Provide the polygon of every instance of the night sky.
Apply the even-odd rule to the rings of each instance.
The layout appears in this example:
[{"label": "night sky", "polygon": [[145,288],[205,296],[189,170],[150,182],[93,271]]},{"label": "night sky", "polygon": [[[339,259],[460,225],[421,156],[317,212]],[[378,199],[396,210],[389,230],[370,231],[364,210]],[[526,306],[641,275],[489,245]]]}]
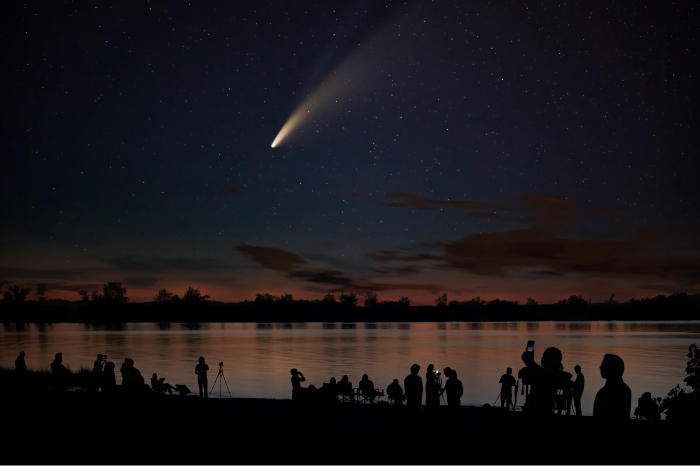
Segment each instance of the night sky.
[{"label": "night sky", "polygon": [[[291,293],[297,299],[317,299],[328,293],[376,291],[380,300],[409,296],[415,304],[430,304],[444,291],[450,300],[493,299],[555,301],[576,293],[596,301],[700,291],[700,188],[698,154],[698,16],[690,2],[317,2],[34,2],[9,4],[2,23],[2,90],[0,280],[14,284],[49,283],[48,297],[76,300],[80,289],[99,290],[106,281],[122,281],[132,301],[148,301],[163,287],[180,295],[191,285],[221,302],[253,299],[256,292]],[[276,148],[270,146],[292,114],[305,113]]]}]

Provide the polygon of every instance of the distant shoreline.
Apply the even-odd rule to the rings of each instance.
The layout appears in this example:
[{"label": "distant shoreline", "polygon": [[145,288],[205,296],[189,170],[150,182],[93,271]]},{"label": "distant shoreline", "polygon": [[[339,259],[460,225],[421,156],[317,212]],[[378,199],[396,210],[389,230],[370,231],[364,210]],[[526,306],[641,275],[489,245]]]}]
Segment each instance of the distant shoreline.
[{"label": "distant shoreline", "polygon": [[492,305],[427,306],[377,305],[369,307],[307,302],[237,303],[206,302],[197,304],[179,303],[111,303],[88,301],[71,302],[56,300],[15,302],[0,301],[0,321],[4,323],[94,323],[110,324],[131,323],[297,323],[324,322],[373,323],[460,322],[468,323],[487,322],[558,322],[593,321],[597,322],[626,321],[700,321],[700,295],[686,295],[682,297],[659,297],[633,303],[605,303],[522,305],[511,303]]}]

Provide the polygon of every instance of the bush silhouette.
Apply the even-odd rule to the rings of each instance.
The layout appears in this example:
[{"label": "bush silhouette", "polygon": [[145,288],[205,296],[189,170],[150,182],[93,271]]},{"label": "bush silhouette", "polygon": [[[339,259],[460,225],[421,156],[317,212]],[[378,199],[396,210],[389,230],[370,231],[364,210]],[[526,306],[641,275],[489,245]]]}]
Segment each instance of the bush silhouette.
[{"label": "bush silhouette", "polygon": [[47,284],[37,283],[36,285],[37,289],[35,293],[36,299],[39,301],[45,301],[46,297],[45,296],[48,286]]},{"label": "bush silhouette", "polygon": [[405,297],[400,295],[399,296],[398,304],[406,306],[410,306],[411,300],[409,297]]},{"label": "bush silhouette", "polygon": [[81,297],[80,301],[89,301],[90,297],[89,292],[86,290],[81,290],[77,292]]},{"label": "bush silhouette", "polygon": [[666,414],[666,421],[671,423],[686,424],[690,425],[696,423],[700,412],[700,352],[696,344],[691,344],[689,347],[688,357],[689,359],[685,370],[688,375],[683,381],[693,390],[687,392],[678,385],[669,392],[666,398],[661,401],[661,405],[660,412]]},{"label": "bush silhouette", "polygon": [[538,305],[538,303],[534,298],[528,297],[526,301],[527,305],[531,306]]},{"label": "bush silhouette", "polygon": [[572,295],[568,298],[563,300],[558,301],[557,304],[562,305],[582,305],[587,303],[587,301],[580,295]]},{"label": "bush silhouette", "polygon": [[336,301],[334,295],[333,295],[329,293],[327,294],[326,294],[322,300],[322,302],[328,304],[337,302]]}]

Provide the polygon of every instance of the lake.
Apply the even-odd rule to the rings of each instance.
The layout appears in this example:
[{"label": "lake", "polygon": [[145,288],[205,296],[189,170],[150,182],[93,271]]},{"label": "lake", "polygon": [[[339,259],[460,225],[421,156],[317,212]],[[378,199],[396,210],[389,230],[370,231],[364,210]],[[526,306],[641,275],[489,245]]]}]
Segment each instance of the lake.
[{"label": "lake", "polygon": [[[456,370],[464,386],[463,405],[493,404],[499,392],[499,377],[511,366],[515,376],[523,364],[520,358],[528,340],[535,340],[535,354],[537,363],[546,347],[554,346],[562,350],[564,370],[573,373],[574,365],[580,365],[587,380],[582,400],[583,414],[591,414],[595,393],[605,384],[599,373],[600,362],[606,353],[618,354],[625,362],[624,380],[632,390],[633,408],[644,391],[663,398],[677,383],[684,387],[688,345],[700,342],[700,321],[686,322],[593,322],[485,323],[348,323],[266,324],[244,323],[172,324],[133,323],[108,326],[69,323],[51,324],[6,324],[0,327],[0,366],[12,368],[20,350],[25,350],[29,370],[48,369],[56,352],[62,352],[65,365],[73,369],[92,365],[97,353],[106,353],[118,370],[125,357],[130,357],[147,381],[154,372],[171,384],[186,384],[193,392],[197,390],[197,377],[194,372],[198,357],[204,356],[210,368],[210,388],[217,375],[219,362],[224,361],[224,375],[233,397],[291,398],[290,368],[296,368],[305,374],[308,383],[319,387],[333,376],[338,380],[347,373],[355,388],[363,374],[367,373],[378,389],[385,389],[395,377],[402,383],[413,363],[420,364],[423,381],[429,363],[441,371],[446,365]],[[523,398],[518,394],[519,405]]]}]

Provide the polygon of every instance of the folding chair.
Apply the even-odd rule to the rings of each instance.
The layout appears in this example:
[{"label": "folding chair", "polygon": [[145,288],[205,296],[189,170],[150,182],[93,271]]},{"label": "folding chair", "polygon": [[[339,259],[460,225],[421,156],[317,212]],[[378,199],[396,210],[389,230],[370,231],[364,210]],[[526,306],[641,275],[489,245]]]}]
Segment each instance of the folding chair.
[{"label": "folding chair", "polygon": [[175,386],[177,390],[180,395],[185,396],[192,392],[184,385],[175,385]]},{"label": "folding chair", "polygon": [[403,405],[403,401],[405,400],[405,396],[403,395],[400,396],[396,398],[389,397],[389,404],[392,405]]},{"label": "folding chair", "polygon": [[376,391],[365,394],[358,386],[356,389],[356,398],[359,403],[374,403],[374,399],[384,396],[383,390],[381,393],[377,393]]}]

